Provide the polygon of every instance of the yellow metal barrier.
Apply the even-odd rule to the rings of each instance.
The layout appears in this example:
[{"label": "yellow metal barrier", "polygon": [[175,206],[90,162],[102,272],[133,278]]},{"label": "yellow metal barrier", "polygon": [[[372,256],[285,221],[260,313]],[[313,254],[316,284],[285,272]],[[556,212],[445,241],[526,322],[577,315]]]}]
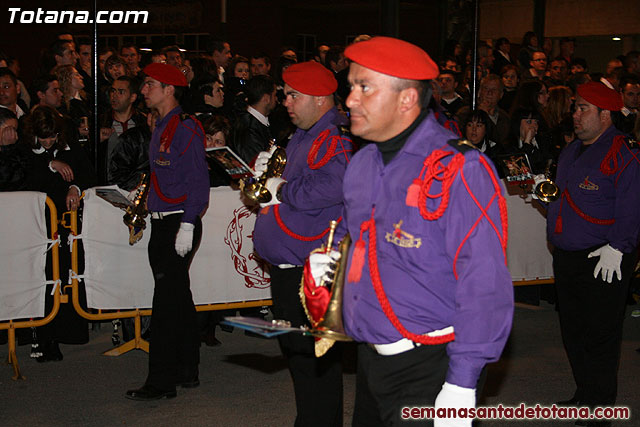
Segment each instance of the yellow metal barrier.
[{"label": "yellow metal barrier", "polygon": [[[79,299],[78,278],[78,260],[77,239],[73,239],[72,244],[72,249],[71,268],[74,273],[72,276],[72,284],[66,287],[71,287],[72,300],[74,308],[80,316],[92,321],[102,321],[126,318],[134,318],[135,331],[133,339],[118,346],[104,352],[103,355],[110,356],[118,356],[135,349],[139,349],[148,352],[149,350],[149,342],[143,339],[141,335],[141,317],[151,315],[151,309],[136,309],[120,311],[107,310],[105,311],[98,309],[95,313],[86,311],[81,305]],[[207,311],[233,309],[267,306],[271,305],[271,299],[263,299],[265,300],[246,301],[227,303],[196,305],[196,311]],[[78,235],[78,223],[77,212],[70,212],[69,226],[63,221],[66,227],[70,228],[71,233],[74,237]]]},{"label": "yellow metal barrier", "polygon": [[[52,321],[59,311],[60,303],[66,303],[68,299],[59,292],[54,292],[53,297],[53,305],[51,311],[42,319],[23,321],[17,321],[9,320],[8,322],[0,323],[0,330],[6,329],[8,333],[8,352],[7,363],[13,366],[14,375],[12,377],[13,380],[27,379],[21,374],[16,353],[16,345],[15,330],[19,328],[26,328],[42,326]],[[58,230],[57,211],[55,205],[51,199],[47,196],[46,203],[50,213],[50,238],[54,241],[57,237]],[[52,270],[52,280],[55,282],[60,280],[59,255],[59,243],[55,243],[51,248]]]}]

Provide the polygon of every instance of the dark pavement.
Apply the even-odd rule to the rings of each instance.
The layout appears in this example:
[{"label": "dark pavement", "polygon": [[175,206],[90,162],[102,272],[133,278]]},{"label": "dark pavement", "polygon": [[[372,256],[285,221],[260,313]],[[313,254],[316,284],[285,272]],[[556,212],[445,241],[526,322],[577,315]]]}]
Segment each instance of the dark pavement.
[{"label": "dark pavement", "polygon": [[[19,346],[18,355],[22,372],[27,378],[23,381],[12,381],[12,368],[5,366],[0,372],[0,424],[4,426],[106,426],[129,425],[164,426],[292,426],[295,416],[293,389],[285,363],[280,354],[276,340],[249,337],[237,329],[232,333],[216,332],[222,346],[201,348],[200,388],[186,390],[178,389],[178,398],[147,403],[124,399],[125,390],[141,386],[146,376],[147,354],[137,350],[118,357],[101,356],[101,352],[111,348],[111,323],[103,323],[100,330],[91,332],[91,343],[81,346],[61,345],[65,360],[40,364],[29,358],[30,345]],[[544,302],[540,307],[520,306],[516,308],[512,334],[501,360],[490,366],[481,404],[492,405],[549,404],[571,397],[574,388],[567,360],[561,343],[557,318],[554,307]],[[619,377],[618,404],[631,407],[632,420],[613,424],[624,426],[640,426],[640,353],[636,352],[640,345],[640,318],[630,318],[629,314],[634,307],[627,307]],[[351,424],[355,384],[353,352],[347,350],[345,380],[345,425]],[[503,421],[483,421],[480,425],[515,425],[538,426],[573,425],[573,422],[543,421],[509,422]],[[7,346],[0,347],[0,356],[6,358]]]}]

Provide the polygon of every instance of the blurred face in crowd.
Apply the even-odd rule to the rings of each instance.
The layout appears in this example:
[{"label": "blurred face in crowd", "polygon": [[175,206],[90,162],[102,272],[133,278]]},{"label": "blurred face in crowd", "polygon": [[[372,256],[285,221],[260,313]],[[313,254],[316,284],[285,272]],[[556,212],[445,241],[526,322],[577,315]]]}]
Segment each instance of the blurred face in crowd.
[{"label": "blurred face in crowd", "polygon": [[180,53],[181,52],[173,51],[169,51],[165,53],[166,57],[167,64],[171,65],[178,68],[182,67],[183,63],[182,57]]},{"label": "blurred face in crowd", "polygon": [[205,148],[211,148],[222,147],[226,145],[225,137],[223,131],[219,131],[213,135],[207,134],[206,135]]},{"label": "blurred face in crowd", "polygon": [[268,75],[271,69],[271,65],[266,63],[265,58],[251,58],[250,62],[251,64],[251,73],[253,76],[260,75]]},{"label": "blurred face in crowd", "polygon": [[577,74],[575,73],[585,72],[585,68],[582,65],[578,64],[573,64],[571,67],[571,74]]},{"label": "blurred face in crowd", "polygon": [[71,87],[76,90],[81,90],[84,88],[84,84],[82,76],[81,76],[76,69],[74,69],[72,75],[71,83]]},{"label": "blurred face in crowd", "polygon": [[610,74],[615,68],[621,67],[623,66],[622,62],[618,59],[612,59],[614,60],[610,60],[607,64],[606,70],[606,74]]},{"label": "blurred face in crowd", "polygon": [[520,138],[524,141],[529,133],[532,137],[536,135],[538,130],[538,120],[531,118],[525,118],[520,120]]},{"label": "blurred face in crowd", "polygon": [[135,93],[131,93],[129,83],[125,81],[115,80],[112,85],[110,92],[110,103],[113,110],[120,113],[125,112],[129,109],[132,103],[136,100],[137,96]]},{"label": "blurred face in crowd", "polygon": [[2,76],[0,79],[0,105],[8,107],[14,111],[14,107],[16,103],[19,94],[19,90],[17,86],[9,76]]},{"label": "blurred face in crowd", "polygon": [[623,102],[625,107],[631,110],[635,110],[639,108],[640,90],[640,84],[627,83],[623,89],[622,87],[622,94]]},{"label": "blurred face in crowd", "polygon": [[144,98],[146,106],[151,109],[156,108],[163,103],[167,96],[166,92],[169,88],[169,86],[163,87],[159,81],[151,77],[146,76],[141,91],[141,93]]},{"label": "blurred face in crowd", "polygon": [[135,47],[126,47],[121,49],[121,55],[124,59],[126,63],[128,68],[133,71],[137,69],[139,65],[140,57],[139,53],[137,52]]},{"label": "blurred face in crowd", "polygon": [[510,69],[504,73],[502,77],[502,81],[505,88],[511,89],[515,89],[517,87],[518,81],[518,76],[516,71],[512,69]]},{"label": "blurred face in crowd", "polygon": [[530,61],[531,65],[531,67],[539,73],[543,73],[546,69],[547,61],[546,56],[544,52],[534,52],[532,55],[532,60]]},{"label": "blurred face in crowd", "polygon": [[58,135],[56,133],[56,135],[45,138],[40,138],[36,136],[37,142],[44,148],[48,150],[49,149],[56,143],[58,139]]},{"label": "blurred face in crowd", "polygon": [[486,134],[486,127],[484,123],[476,119],[475,119],[467,123],[465,131],[465,138],[475,145],[479,145],[483,141]]},{"label": "blurred face in crowd", "polygon": [[235,69],[233,71],[233,75],[238,78],[246,80],[249,78],[249,64],[245,62],[239,62],[235,65]]},{"label": "blurred face in crowd", "polygon": [[458,66],[456,62],[452,60],[446,60],[444,69],[454,71],[458,71]]},{"label": "blurred face in crowd", "polygon": [[332,61],[333,63],[332,67],[334,72],[339,72],[347,68],[349,65],[346,58],[344,54],[340,54],[339,58],[337,63]]},{"label": "blurred face in crowd", "polygon": [[167,59],[165,54],[160,53],[158,54],[154,54],[151,59],[151,62],[154,63],[162,63],[166,64],[167,63]]},{"label": "blurred face in crowd", "polygon": [[219,82],[214,82],[212,88],[212,95],[204,94],[204,99],[205,103],[214,107],[219,108],[223,106],[224,100],[224,94],[223,87]]},{"label": "blurred face in crowd", "polygon": [[490,80],[481,85],[479,92],[479,98],[481,102],[491,108],[495,108],[500,100],[502,96],[502,89],[499,82],[494,80]]},{"label": "blurred face in crowd", "polygon": [[397,90],[398,79],[372,70],[353,62],[350,66],[348,80],[351,86],[351,91],[345,103],[350,111],[352,133],[365,139],[376,142],[386,141],[400,133],[402,124],[402,101],[406,90],[416,90],[414,89]]},{"label": "blurred face in crowd", "polygon": [[317,108],[315,102],[315,97],[301,93],[286,84],[285,85],[284,90],[285,98],[284,105],[286,108],[292,123],[300,129],[306,130],[312,127],[317,122]]},{"label": "blurred face in crowd", "polygon": [[91,46],[86,44],[83,44],[79,46],[79,58],[80,66],[83,68],[92,66],[91,65]]},{"label": "blurred face in crowd", "polygon": [[290,50],[283,51],[281,56],[287,59],[298,62],[297,61],[297,56],[295,52],[293,50],[289,49]]},{"label": "blurred face in crowd", "polygon": [[119,63],[114,63],[109,66],[107,71],[114,80],[121,76],[123,76],[127,73],[123,65]]},{"label": "blurred face in crowd", "polygon": [[610,118],[607,123],[605,115],[611,114],[607,111],[598,112],[598,108],[594,105],[589,103],[577,94],[576,103],[576,110],[573,115],[574,125],[574,130],[577,137],[582,140],[585,144],[592,144],[608,126],[610,122]]},{"label": "blurred face in crowd", "polygon": [[550,71],[550,77],[555,80],[564,81],[567,76],[567,66],[565,61],[561,60],[555,60],[551,62]]},{"label": "blurred face in crowd", "polygon": [[216,63],[218,67],[227,67],[232,57],[231,51],[229,43],[224,42],[222,51],[213,50],[213,59],[215,63]]},{"label": "blurred face in crowd", "polygon": [[511,45],[510,44],[508,41],[504,41],[498,48],[499,50],[506,54],[509,54]]},{"label": "blurred face in crowd", "polygon": [[55,57],[58,65],[75,65],[78,59],[78,55],[73,44],[71,43],[64,43],[64,50],[61,56],[56,55]]},{"label": "blurred face in crowd", "polygon": [[18,119],[11,118],[6,120],[0,124],[0,145],[10,145],[16,143],[17,139]]},{"label": "blurred face in crowd", "polygon": [[442,95],[449,97],[453,95],[455,91],[456,86],[456,82],[454,76],[450,74],[443,74],[438,77],[438,83],[440,84]]},{"label": "blurred face in crowd", "polygon": [[326,54],[330,49],[330,47],[326,45],[321,45],[317,47],[318,57],[319,61],[324,64],[325,60]]},{"label": "blurred face in crowd", "polygon": [[105,73],[105,64],[107,60],[107,59],[114,53],[110,51],[98,56],[98,60],[99,68],[102,73]]},{"label": "blurred face in crowd", "polygon": [[47,90],[44,93],[39,91],[37,94],[40,99],[40,104],[47,105],[51,107],[56,108],[60,107],[62,100],[62,93],[60,89],[59,83],[56,79],[48,84]]},{"label": "blurred face in crowd", "polygon": [[547,89],[545,85],[543,83],[542,87],[538,93],[538,103],[544,107],[546,107],[547,104],[549,99],[549,94]]}]

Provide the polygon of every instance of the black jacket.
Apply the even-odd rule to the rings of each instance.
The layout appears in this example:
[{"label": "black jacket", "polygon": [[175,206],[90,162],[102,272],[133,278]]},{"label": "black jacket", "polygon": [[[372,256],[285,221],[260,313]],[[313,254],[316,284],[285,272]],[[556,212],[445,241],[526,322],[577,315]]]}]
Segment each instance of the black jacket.
[{"label": "black jacket", "polygon": [[248,112],[244,112],[238,118],[234,126],[234,135],[232,149],[248,164],[256,157],[259,152],[268,150],[270,145],[270,141],[273,137],[271,133],[270,128],[264,125]]},{"label": "black jacket", "polygon": [[0,191],[19,191],[26,190],[28,185],[27,178],[29,163],[29,156],[25,144],[16,143],[6,146],[0,146]]},{"label": "black jacket", "polygon": [[141,173],[149,173],[149,145],[151,137],[151,132],[146,124],[141,124],[121,134],[118,138],[118,143],[114,149],[108,168],[108,184],[117,184],[120,188],[131,191],[139,184]]}]

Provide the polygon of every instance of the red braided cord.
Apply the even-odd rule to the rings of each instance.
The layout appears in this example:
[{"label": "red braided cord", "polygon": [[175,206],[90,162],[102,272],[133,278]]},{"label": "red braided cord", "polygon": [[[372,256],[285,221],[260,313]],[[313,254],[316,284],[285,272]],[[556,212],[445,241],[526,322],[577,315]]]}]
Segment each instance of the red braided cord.
[{"label": "red braided cord", "polygon": [[[274,205],[274,216],[279,227],[289,236],[295,239],[302,241],[308,242],[318,240],[325,236],[328,232],[330,228],[329,227],[319,234],[314,236],[304,236],[297,234],[288,228],[284,223],[280,215],[279,210],[279,205]],[[339,217],[336,223],[340,223],[343,217]]]},{"label": "red braided cord", "polygon": [[171,204],[177,204],[185,201],[187,197],[186,193],[180,197],[176,198],[169,198],[164,195],[161,191],[157,179],[155,172],[151,172],[151,181],[155,191],[159,198],[165,202]]},{"label": "red braided cord", "polygon": [[612,175],[617,171],[618,167],[618,158],[620,149],[624,143],[624,135],[618,135],[614,137],[613,142],[609,150],[601,163],[600,168],[601,172],[606,175]]},{"label": "red braided cord", "polygon": [[402,324],[393,310],[384,290],[381,280],[377,260],[376,239],[376,229],[374,215],[374,210],[372,210],[372,215],[368,222],[367,228],[369,233],[369,252],[368,257],[370,274],[373,286],[378,300],[386,316],[400,334],[404,337],[414,342],[426,345],[435,345],[449,342],[455,339],[455,333],[446,334],[441,336],[432,337],[425,335],[419,335],[408,331]]},{"label": "red braided cord", "polygon": [[500,218],[502,226],[502,243],[503,251],[505,255],[505,263],[506,261],[506,252],[508,240],[508,214],[506,200],[502,193],[498,180],[493,171],[491,167],[484,156],[479,157],[481,163],[489,173],[491,179],[495,190],[498,195],[498,202],[500,214]]},{"label": "red braided cord", "polygon": [[[430,220],[435,220],[441,217],[444,213],[448,205],[450,196],[450,188],[459,169],[461,169],[464,163],[464,155],[461,153],[456,154],[447,166],[442,165],[441,160],[453,153],[452,151],[436,150],[425,160],[426,172],[418,197],[418,203],[421,216],[425,219]],[[434,180],[442,181],[442,189],[440,193],[434,195],[429,194],[429,190]],[[431,213],[427,207],[427,198],[433,199],[441,197],[440,205]]]},{"label": "red braided cord", "polygon": [[332,137],[325,154],[317,163],[314,163],[320,148],[324,143],[330,133],[328,129],[321,132],[318,136],[313,142],[307,158],[307,162],[311,170],[312,169],[319,169],[326,165],[334,155],[337,145],[337,141],[336,136]]},{"label": "red braided cord", "polygon": [[572,199],[567,189],[566,188],[562,195],[565,196],[567,201],[572,208],[580,217],[589,222],[594,224],[601,225],[610,225],[615,223],[615,219],[601,219],[593,217],[587,214],[580,210],[580,209],[575,203]]}]

